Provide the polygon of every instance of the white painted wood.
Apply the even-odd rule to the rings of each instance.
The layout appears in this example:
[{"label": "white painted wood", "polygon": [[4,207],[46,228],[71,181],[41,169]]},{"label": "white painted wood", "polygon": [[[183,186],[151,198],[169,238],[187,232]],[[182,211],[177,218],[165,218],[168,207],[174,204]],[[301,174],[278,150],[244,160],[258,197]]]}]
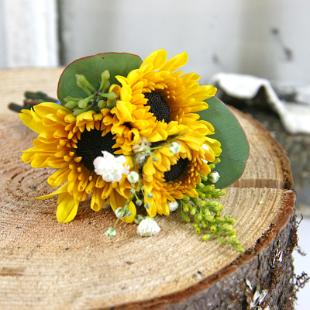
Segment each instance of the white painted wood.
[{"label": "white painted wood", "polygon": [[[6,56],[4,42],[4,25],[3,18],[0,18],[0,68],[4,66],[6,62]],[[0,0],[0,17],[4,16],[3,15],[3,2],[4,1]]]},{"label": "white painted wood", "polygon": [[252,74],[287,84],[299,84],[310,83],[310,45],[308,41],[310,34],[310,2],[306,0],[216,0],[112,0],[75,0],[71,1],[61,0],[63,11],[63,33],[65,45],[65,58],[66,62],[81,56],[102,51],[132,51],[144,56],[151,51],[160,47],[166,48],[171,55],[184,50],[188,51],[190,58],[189,67],[193,70],[197,71],[207,78],[220,71],[248,74]]},{"label": "white painted wood", "polygon": [[56,0],[0,0],[1,4],[0,17],[1,21],[0,28],[0,33],[2,33],[0,52],[2,59],[0,66],[5,67],[36,66],[56,66],[58,63],[58,50],[57,27]]}]

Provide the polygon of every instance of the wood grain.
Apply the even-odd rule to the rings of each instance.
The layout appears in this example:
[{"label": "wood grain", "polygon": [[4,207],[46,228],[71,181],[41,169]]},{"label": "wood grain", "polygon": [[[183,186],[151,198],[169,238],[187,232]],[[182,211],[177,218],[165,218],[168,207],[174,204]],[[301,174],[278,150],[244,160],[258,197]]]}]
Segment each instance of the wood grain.
[{"label": "wood grain", "polygon": [[[244,174],[241,179],[228,189],[223,201],[226,213],[235,217],[238,235],[247,252],[240,256],[230,248],[221,246],[215,241],[201,242],[189,226],[179,222],[175,217],[158,219],[162,230],[158,236],[147,239],[137,237],[134,225],[121,224],[116,238],[111,240],[104,236],[104,231],[114,221],[111,212],[105,211],[97,213],[91,211],[86,203],[81,208],[75,221],[66,225],[59,225],[55,219],[56,200],[38,201],[34,197],[50,191],[45,181],[50,173],[49,169],[33,169],[20,162],[21,151],[31,145],[33,134],[19,123],[17,116],[12,113],[0,114],[0,190],[0,309],[81,309],[117,307],[133,308],[166,307],[190,309],[196,307],[195,298],[202,295],[207,296],[216,289],[218,294],[224,294],[226,285],[224,281],[237,274],[244,280],[248,276],[255,284],[260,277],[247,268],[260,255],[272,247],[281,233],[287,237],[291,231],[294,202],[294,194],[288,160],[279,146],[261,126],[249,117],[234,111],[245,130],[251,147],[250,156]],[[48,91],[50,95],[54,95],[60,69],[21,70],[0,71],[0,99],[3,112],[8,101],[20,100],[22,92],[27,89]],[[248,270],[249,274],[243,274],[243,270]]]}]

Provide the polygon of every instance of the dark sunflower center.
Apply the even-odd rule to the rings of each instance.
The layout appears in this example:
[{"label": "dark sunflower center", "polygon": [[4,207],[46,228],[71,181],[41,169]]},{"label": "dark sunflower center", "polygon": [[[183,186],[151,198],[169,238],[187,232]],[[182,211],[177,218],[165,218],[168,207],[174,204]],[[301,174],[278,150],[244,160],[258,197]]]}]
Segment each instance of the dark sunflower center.
[{"label": "dark sunflower center", "polygon": [[167,183],[168,182],[179,180],[184,176],[185,176],[187,172],[187,168],[189,163],[189,160],[187,159],[180,158],[174,166],[173,164],[170,168],[170,170],[164,173],[164,177]]},{"label": "dark sunflower center", "polygon": [[103,137],[101,131],[95,130],[87,131],[85,130],[81,135],[80,139],[77,144],[76,156],[82,156],[82,164],[88,169],[92,171],[94,170],[93,162],[95,158],[102,155],[102,151],[106,151],[112,153],[114,152],[112,146],[116,143],[113,139],[113,134],[109,133],[104,136]]},{"label": "dark sunflower center", "polygon": [[154,115],[158,121],[162,121],[169,122],[170,120],[170,110],[169,106],[160,92],[154,91],[150,93],[145,93],[144,95],[148,100],[147,104],[151,107],[150,112],[154,114]]}]

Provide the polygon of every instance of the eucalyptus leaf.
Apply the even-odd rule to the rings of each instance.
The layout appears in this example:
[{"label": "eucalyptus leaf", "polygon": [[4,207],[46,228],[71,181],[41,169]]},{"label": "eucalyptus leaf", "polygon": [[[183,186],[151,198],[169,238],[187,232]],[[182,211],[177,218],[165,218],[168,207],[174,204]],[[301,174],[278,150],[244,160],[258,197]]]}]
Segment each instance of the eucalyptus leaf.
[{"label": "eucalyptus leaf", "polygon": [[82,89],[76,85],[76,75],[84,75],[93,87],[97,90],[100,88],[101,76],[104,71],[108,70],[110,74],[110,83],[118,83],[114,76],[119,75],[126,76],[130,71],[139,67],[142,61],[139,56],[127,53],[102,53],[95,55],[86,57],[75,60],[65,68],[59,80],[58,87],[58,97],[61,102],[67,96],[81,98],[86,97],[86,96]]},{"label": "eucalyptus leaf", "polygon": [[215,170],[219,172],[220,178],[216,185],[219,188],[224,188],[230,185],[240,178],[244,170],[249,154],[249,145],[245,134],[239,122],[227,106],[217,98],[213,97],[207,101],[209,106],[208,109],[199,113],[202,119],[211,122],[215,128],[215,134],[210,137],[220,140],[222,147],[221,162],[217,164]]}]

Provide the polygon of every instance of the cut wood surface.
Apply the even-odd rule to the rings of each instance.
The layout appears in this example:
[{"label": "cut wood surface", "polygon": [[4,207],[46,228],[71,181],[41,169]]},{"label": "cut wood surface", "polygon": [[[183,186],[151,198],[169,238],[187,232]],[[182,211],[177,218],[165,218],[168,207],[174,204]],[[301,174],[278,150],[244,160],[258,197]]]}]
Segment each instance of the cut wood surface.
[{"label": "cut wood surface", "polygon": [[[240,255],[229,247],[221,246],[215,241],[201,242],[190,226],[180,222],[173,216],[167,218],[161,217],[158,222],[162,230],[158,236],[150,238],[139,238],[136,233],[136,226],[123,223],[119,226],[116,238],[111,240],[104,235],[104,230],[114,222],[113,213],[107,210],[96,213],[90,210],[86,202],[81,208],[75,220],[69,224],[57,224],[55,217],[56,203],[54,199],[43,201],[35,200],[36,196],[50,192],[46,180],[51,171],[47,169],[33,169],[20,161],[21,151],[29,147],[34,135],[19,122],[17,115],[6,110],[7,102],[21,102],[24,90],[43,90],[53,97],[61,69],[0,70],[0,166],[0,309],[97,309],[113,307],[133,308],[220,309],[248,309],[255,290],[267,289],[268,293],[265,302],[272,309],[283,309],[285,304],[290,309],[292,302],[292,276],[291,251],[295,243],[294,202],[295,196],[292,190],[292,180],[288,161],[282,150],[265,129],[248,116],[233,110],[246,132],[250,145],[250,156],[243,177],[229,188],[222,201],[225,206],[224,212],[234,217],[239,238],[247,251]],[[246,284],[246,280],[253,285],[252,289]]]}]

